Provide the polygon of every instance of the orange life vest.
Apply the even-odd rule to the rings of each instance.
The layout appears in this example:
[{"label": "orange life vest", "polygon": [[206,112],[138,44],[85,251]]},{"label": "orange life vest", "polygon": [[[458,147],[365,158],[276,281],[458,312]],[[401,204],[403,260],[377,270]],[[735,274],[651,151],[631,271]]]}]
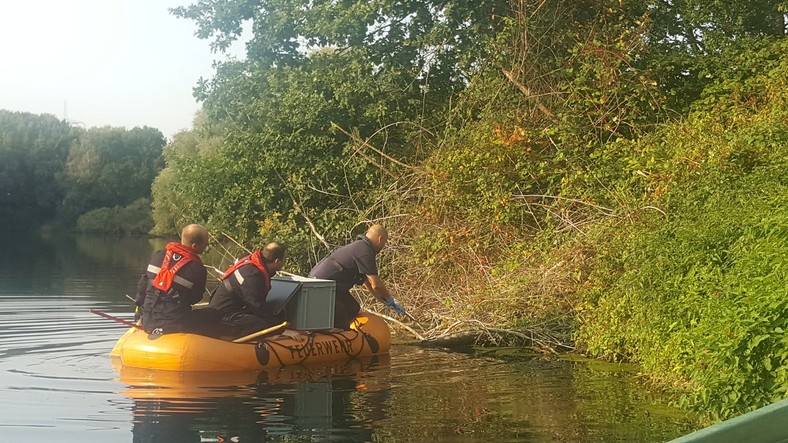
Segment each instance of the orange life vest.
[{"label": "orange life vest", "polygon": [[166,245],[166,252],[160,268],[156,276],[153,281],[153,287],[162,291],[168,291],[171,287],[177,273],[185,265],[193,261],[202,264],[198,255],[191,249],[177,242],[171,242]]},{"label": "orange life vest", "polygon": [[247,265],[251,264],[258,268],[265,278],[265,291],[266,295],[270,291],[271,281],[269,274],[264,265],[261,251],[258,250],[251,254],[240,259],[233,265],[221,276],[220,280],[225,280],[230,275],[241,267]]}]

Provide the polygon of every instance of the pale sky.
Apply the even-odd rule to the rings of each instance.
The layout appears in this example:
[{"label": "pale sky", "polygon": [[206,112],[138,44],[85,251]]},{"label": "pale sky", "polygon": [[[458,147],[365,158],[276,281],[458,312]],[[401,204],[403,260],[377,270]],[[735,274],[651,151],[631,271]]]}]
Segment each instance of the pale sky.
[{"label": "pale sky", "polygon": [[[127,127],[148,126],[159,129],[169,139],[179,130],[191,128],[194,115],[199,106],[191,94],[200,77],[213,77],[213,60],[224,60],[226,56],[211,53],[208,40],[198,39],[194,34],[196,26],[192,21],[173,17],[167,8],[192,4],[197,0],[0,0],[0,109],[52,115],[87,128],[101,126]],[[242,54],[241,44],[233,52]]]}]

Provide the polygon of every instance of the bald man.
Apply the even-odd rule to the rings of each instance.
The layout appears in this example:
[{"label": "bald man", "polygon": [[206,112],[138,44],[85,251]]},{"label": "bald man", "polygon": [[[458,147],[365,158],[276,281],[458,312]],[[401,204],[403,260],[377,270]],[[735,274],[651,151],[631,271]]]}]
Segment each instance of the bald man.
[{"label": "bald man", "polygon": [[207,229],[198,224],[191,224],[182,229],[180,242],[169,242],[164,250],[156,251],[152,256],[145,273],[140,277],[135,303],[140,308],[143,329],[147,332],[167,333],[184,332],[207,334],[218,322],[218,315],[215,311],[202,309],[193,310],[192,305],[201,301],[206,287],[207,272],[199,256],[206,250],[209,242],[209,235]]},{"label": "bald man", "polygon": [[317,264],[309,273],[310,277],[330,280],[334,280],[336,285],[334,327],[348,329],[353,320],[360,310],[360,306],[350,293],[350,289],[354,286],[363,284],[367,291],[390,308],[399,313],[405,313],[404,308],[395,300],[378,274],[378,270],[375,257],[386,246],[388,239],[388,233],[383,226],[376,224],[369,227],[364,235],[359,235],[355,241],[339,248],[331,253]]}]

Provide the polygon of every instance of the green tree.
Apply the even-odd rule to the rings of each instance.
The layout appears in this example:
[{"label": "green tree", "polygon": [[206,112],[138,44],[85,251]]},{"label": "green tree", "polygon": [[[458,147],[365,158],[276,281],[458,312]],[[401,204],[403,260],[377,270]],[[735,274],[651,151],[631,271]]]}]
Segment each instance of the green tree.
[{"label": "green tree", "polygon": [[427,154],[423,149],[431,129],[445,123],[445,115],[456,92],[465,88],[488,50],[486,41],[494,37],[507,6],[507,1],[451,2],[377,0],[373,1],[310,2],[301,0],[200,2],[188,7],[174,9],[176,15],[196,21],[200,38],[212,38],[215,48],[222,50],[241,34],[242,27],[252,30],[245,60],[220,64],[213,79],[200,83],[196,92],[210,120],[224,124],[228,131],[218,155],[180,162],[175,188],[182,187],[182,195],[196,203],[181,205],[193,217],[206,217],[214,227],[230,230],[242,239],[273,235],[262,227],[277,226],[291,235],[296,224],[302,240],[309,237],[304,221],[309,221],[333,240],[343,241],[357,221],[387,215],[379,196],[409,170],[395,162],[416,163]]},{"label": "green tree", "polygon": [[[212,126],[201,111],[194,120],[193,129],[176,134],[173,140],[165,146],[163,153],[165,166],[156,177],[152,186],[153,208],[152,217],[154,222],[153,233],[162,235],[176,233],[185,225],[197,221],[206,222],[198,207],[207,207],[210,202],[204,201],[204,189],[211,186],[211,181],[203,182],[204,175],[194,176],[188,171],[191,164],[205,162],[216,155],[221,144],[223,130]],[[209,216],[209,211],[205,211],[205,217]],[[202,170],[201,165],[197,170]]]},{"label": "green tree", "polygon": [[786,35],[788,3],[784,0],[743,0],[730,2],[707,0],[648,1],[648,13],[644,18],[648,31],[648,41],[652,54],[648,57],[641,59],[642,66],[657,72],[661,87],[667,94],[672,108],[684,112],[691,103],[699,97],[704,87],[721,79],[715,75],[719,70],[731,68],[723,54],[727,49],[738,48],[745,51],[754,44],[752,40],[765,37],[780,38]]},{"label": "green tree", "polygon": [[65,192],[61,180],[69,148],[76,136],[69,124],[51,115],[38,115],[0,110],[0,208],[0,229],[7,230],[24,229],[41,225],[52,218]]},{"label": "green tree", "polygon": [[90,210],[105,207],[125,206],[140,198],[150,198],[152,181],[163,166],[161,154],[165,139],[159,130],[147,127],[130,129],[105,127],[82,131],[79,138],[70,151],[65,169],[66,173],[65,182],[67,190],[60,213],[61,218],[68,223],[74,222],[78,216]]}]

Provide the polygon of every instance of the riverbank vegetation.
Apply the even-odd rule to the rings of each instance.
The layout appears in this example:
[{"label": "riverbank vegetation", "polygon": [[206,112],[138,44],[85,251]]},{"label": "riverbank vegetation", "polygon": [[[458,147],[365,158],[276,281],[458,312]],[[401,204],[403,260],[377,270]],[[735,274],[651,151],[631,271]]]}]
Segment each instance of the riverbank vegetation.
[{"label": "riverbank vegetation", "polygon": [[687,408],[708,412],[710,419],[731,416],[784,397],[788,386],[783,338],[787,324],[785,272],[786,80],[785,2],[571,2],[447,1],[309,2],[290,0],[276,4],[233,2],[232,14],[208,1],[175,10],[176,15],[196,21],[201,37],[211,38],[219,50],[250,29],[247,60],[222,64],[196,91],[204,103],[205,121],[168,147],[166,168],[154,185],[154,220],[163,231],[190,220],[205,220],[215,232],[235,236],[242,244],[278,239],[292,246],[292,271],[302,273],[329,249],[350,240],[368,221],[382,222],[392,231],[392,246],[381,258],[387,279],[433,337],[471,329],[487,331],[489,340],[518,340],[548,350],[575,350],[606,359],[639,362],[654,383],[676,390]]},{"label": "riverbank vegetation", "polygon": [[151,128],[98,128],[84,129],[52,116],[0,110],[0,226],[4,232],[19,232],[37,228],[46,223],[87,232],[131,234],[146,234],[152,227],[150,212],[151,183],[163,166],[161,151],[166,141],[159,130]]},{"label": "riverbank vegetation", "polygon": [[204,222],[221,243],[230,239],[252,247],[274,239],[290,246],[289,271],[303,274],[330,249],[351,240],[370,222],[383,223],[391,233],[391,246],[379,257],[386,280],[421,325],[409,324],[418,335],[442,337],[461,331],[482,330],[487,340],[522,343],[548,351],[574,351],[609,360],[638,362],[655,385],[674,390],[686,408],[706,412],[711,419],[724,418],[770,403],[788,394],[788,306],[787,265],[788,73],[785,1],[691,2],[448,0],[306,2],[302,0],[255,2],[232,0],[219,3],[201,1],[173,12],[196,23],[199,37],[211,39],[217,51],[246,34],[247,59],[218,64],[214,78],[202,81],[195,90],[205,109],[192,130],[177,135],[163,150],[164,166],[152,187],[153,233],[170,234],[187,222]]}]

